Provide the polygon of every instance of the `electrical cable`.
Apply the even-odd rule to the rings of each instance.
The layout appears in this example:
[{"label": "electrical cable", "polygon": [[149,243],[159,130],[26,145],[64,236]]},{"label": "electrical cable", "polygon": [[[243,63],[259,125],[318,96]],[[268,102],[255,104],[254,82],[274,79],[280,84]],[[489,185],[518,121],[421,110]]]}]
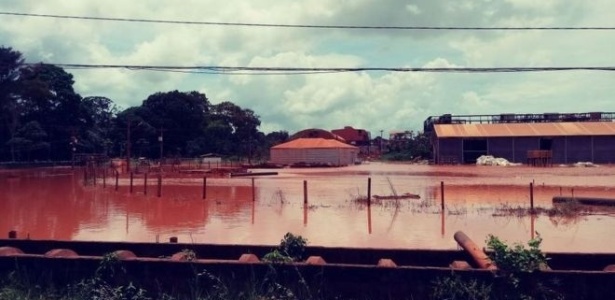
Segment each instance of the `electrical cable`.
[{"label": "electrical cable", "polygon": [[556,31],[583,30],[615,30],[615,27],[603,26],[583,26],[579,27],[567,26],[556,26],[552,27],[540,26],[502,27],[483,27],[471,26],[469,27],[461,26],[380,26],[346,25],[320,25],[298,24],[253,23],[231,22],[195,21],[168,20],[152,19],[127,18],[107,17],[77,16],[46,14],[23,13],[13,12],[0,12],[0,15],[49,18],[101,21],[128,22],[191,25],[220,26],[251,27],[290,28],[317,29],[339,29],[362,30],[422,30],[433,31],[437,30],[454,31],[512,31],[543,30]]},{"label": "electrical cable", "polygon": [[[278,75],[289,75],[323,73],[364,72],[373,72],[377,71],[392,72],[418,72],[441,73],[508,73],[531,72],[581,71],[615,71],[615,66],[581,66],[559,67],[442,67],[438,68],[424,67],[319,67],[312,68],[300,67],[252,67],[238,66],[234,67],[228,66],[169,66],[125,65],[92,64],[43,63],[50,64],[66,69],[120,69],[154,71],[217,74],[236,75],[248,75],[257,74],[264,75],[270,73]],[[34,66],[41,63],[25,63],[25,65]]]}]

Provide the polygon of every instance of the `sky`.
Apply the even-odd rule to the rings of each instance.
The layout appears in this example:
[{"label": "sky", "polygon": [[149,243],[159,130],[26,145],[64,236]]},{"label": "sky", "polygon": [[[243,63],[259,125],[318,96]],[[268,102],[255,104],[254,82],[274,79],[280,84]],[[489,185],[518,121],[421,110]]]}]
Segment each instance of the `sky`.
[{"label": "sky", "polygon": [[[21,52],[27,61],[61,64],[320,68],[458,68],[529,67],[615,67],[615,30],[416,30],[232,26],[130,22],[36,17],[0,14],[0,44]],[[74,76],[76,92],[83,96],[102,96],[111,99],[122,109],[138,106],[151,94],[176,90],[202,92],[213,104],[229,100],[260,115],[262,132],[285,130],[290,133],[309,128],[336,129],[348,126],[370,130],[372,137],[398,130],[421,131],[423,122],[427,117],[449,113],[455,115],[465,114],[610,112],[615,111],[615,73],[604,71],[520,72],[510,73],[457,73],[369,71],[317,74],[210,74],[97,68],[93,69],[65,69]],[[518,27],[615,27],[615,3],[611,0],[469,0],[447,1],[423,0],[410,1],[338,0],[275,1],[271,0],[134,0],[0,0],[0,12],[106,18],[236,23],[345,26]]]}]

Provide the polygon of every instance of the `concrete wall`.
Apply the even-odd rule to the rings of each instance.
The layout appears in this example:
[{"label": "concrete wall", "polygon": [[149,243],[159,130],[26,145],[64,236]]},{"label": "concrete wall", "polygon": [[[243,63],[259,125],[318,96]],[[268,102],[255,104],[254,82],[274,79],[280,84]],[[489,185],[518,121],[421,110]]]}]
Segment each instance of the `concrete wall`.
[{"label": "concrete wall", "polygon": [[[271,264],[254,261],[245,262],[220,260],[213,252],[226,256],[231,252],[236,254],[266,251],[265,247],[218,245],[78,242],[0,240],[0,246],[19,246],[26,254],[0,256],[0,275],[6,276],[16,269],[28,279],[43,278],[45,284],[54,283],[61,287],[92,277],[102,260],[102,256],[83,256],[87,248],[99,255],[102,247],[109,251],[116,246],[138,253],[151,252],[156,249],[165,251],[156,253],[153,258],[132,257],[121,261],[121,268],[113,278],[114,283],[125,285],[132,283],[151,291],[163,290],[190,293],[198,273],[204,271],[223,281],[244,283],[257,278],[267,278],[274,267],[276,274],[284,274],[274,279],[281,284],[294,283],[304,280],[308,287],[315,287],[346,299],[426,299],[431,295],[433,283],[436,279],[448,278],[452,274],[465,279],[473,279],[498,285],[498,277],[488,270],[454,270],[447,266],[454,260],[463,259],[473,264],[468,255],[462,251],[440,251],[393,249],[365,249],[309,247],[306,252],[321,256],[320,264],[311,264],[309,258],[305,263],[289,264]],[[557,282],[556,290],[570,299],[614,299],[615,272],[599,272],[614,261],[613,254],[585,254],[547,253],[552,271],[526,273],[532,280],[547,284]],[[52,257],[34,254],[27,250],[36,248],[44,252],[56,246],[73,250],[82,256]],[[166,255],[182,249],[193,249],[198,258],[190,261],[178,261]],[[567,262],[573,262],[582,268],[558,270]],[[381,266],[378,261],[383,258],[391,259],[396,265]]]}]

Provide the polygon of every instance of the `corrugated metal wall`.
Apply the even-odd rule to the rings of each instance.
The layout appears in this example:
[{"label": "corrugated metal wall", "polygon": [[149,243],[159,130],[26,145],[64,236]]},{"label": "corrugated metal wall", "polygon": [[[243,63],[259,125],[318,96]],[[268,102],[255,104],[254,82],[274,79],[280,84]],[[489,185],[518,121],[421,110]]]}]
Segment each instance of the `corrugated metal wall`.
[{"label": "corrugated metal wall", "polygon": [[615,163],[615,137],[604,137],[594,137],[593,140],[594,141],[593,152],[594,162],[599,163]]},{"label": "corrugated metal wall", "polygon": [[[611,163],[615,163],[615,135],[613,136],[587,136],[549,137],[525,137],[503,138],[487,138],[487,148],[488,154],[497,157],[502,157],[512,162],[527,163],[527,152],[530,150],[540,150],[541,139],[551,139],[551,149],[553,154],[552,163],[557,164],[570,164],[578,162],[591,162],[600,164]],[[444,138],[435,140],[436,159],[436,163],[442,164],[450,163],[453,159],[458,163],[462,163],[463,142],[464,138]]]},{"label": "corrugated metal wall", "polygon": [[567,149],[568,137],[557,137],[552,139],[552,163],[555,164],[563,164],[568,163],[567,158],[567,152],[566,154]]},{"label": "corrugated metal wall", "polygon": [[445,138],[443,139],[438,139],[436,140],[438,152],[436,162],[439,164],[460,163],[463,161],[462,150],[462,140],[457,138]]},{"label": "corrugated metal wall", "polygon": [[568,163],[581,162],[585,162],[592,161],[592,137],[568,137],[566,147],[566,155]]},{"label": "corrugated metal wall", "polygon": [[513,162],[519,162],[526,157],[521,157],[515,156],[514,149],[514,140],[510,138],[492,138],[488,140],[488,150],[489,154],[495,157],[502,157],[507,159]]},{"label": "corrugated metal wall", "polygon": [[271,157],[271,162],[275,164],[289,165],[297,163],[326,164],[337,166],[349,165],[354,164],[357,160],[358,151],[356,149],[342,148],[323,149],[315,148],[312,149],[308,148],[306,149],[271,149],[270,155]]}]

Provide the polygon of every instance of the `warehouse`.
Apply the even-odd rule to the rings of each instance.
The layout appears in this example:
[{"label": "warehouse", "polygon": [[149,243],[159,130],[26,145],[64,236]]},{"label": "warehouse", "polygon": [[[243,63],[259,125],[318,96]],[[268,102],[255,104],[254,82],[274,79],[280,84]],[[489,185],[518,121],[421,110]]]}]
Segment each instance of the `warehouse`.
[{"label": "warehouse", "polygon": [[270,151],[271,163],[275,164],[284,165],[325,166],[341,166],[355,164],[358,160],[359,148],[349,145],[334,139],[314,138],[298,138],[288,142],[272,147]]},{"label": "warehouse", "polygon": [[608,163],[615,163],[615,124],[613,120],[615,113],[581,113],[569,114],[548,113],[542,114],[467,115],[463,116],[444,115],[439,117],[430,117],[425,122],[425,132],[431,135],[434,162],[438,164],[473,163],[482,155],[490,155],[503,158],[513,162],[535,165],[568,164],[579,162]]}]

